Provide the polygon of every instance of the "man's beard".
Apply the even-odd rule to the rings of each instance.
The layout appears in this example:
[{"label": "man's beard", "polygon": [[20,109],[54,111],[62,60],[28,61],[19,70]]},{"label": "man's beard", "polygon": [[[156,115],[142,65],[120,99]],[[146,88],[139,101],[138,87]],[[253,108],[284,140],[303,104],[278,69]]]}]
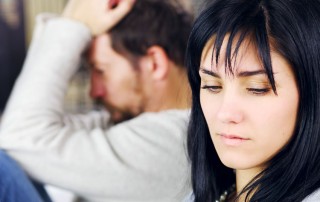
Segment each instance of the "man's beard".
[{"label": "man's beard", "polygon": [[111,119],[114,124],[117,124],[131,119],[135,117],[137,115],[133,115],[131,112],[127,111],[120,110],[113,106],[105,102],[101,99],[98,99],[94,100],[95,109],[106,109],[110,114]]},{"label": "man's beard", "polygon": [[135,116],[130,113],[123,112],[117,111],[113,111],[109,113],[111,113],[111,120],[116,124],[129,120],[135,117]]}]

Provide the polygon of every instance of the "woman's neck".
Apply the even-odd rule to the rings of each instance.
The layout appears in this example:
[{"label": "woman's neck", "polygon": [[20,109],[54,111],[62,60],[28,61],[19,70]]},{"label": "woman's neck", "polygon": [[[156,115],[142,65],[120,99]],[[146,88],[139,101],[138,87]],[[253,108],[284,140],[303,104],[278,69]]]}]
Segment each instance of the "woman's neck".
[{"label": "woman's neck", "polygon": [[[249,184],[254,177],[258,175],[263,169],[261,168],[251,168],[253,169],[241,170],[236,170],[236,191],[237,195]],[[238,201],[241,202],[245,201],[246,193],[242,194]]]}]

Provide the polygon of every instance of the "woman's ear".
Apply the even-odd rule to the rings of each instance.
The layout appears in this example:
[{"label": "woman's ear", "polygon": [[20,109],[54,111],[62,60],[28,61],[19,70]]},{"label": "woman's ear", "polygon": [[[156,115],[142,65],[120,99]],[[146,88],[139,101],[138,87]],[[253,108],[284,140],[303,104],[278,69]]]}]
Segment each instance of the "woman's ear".
[{"label": "woman's ear", "polygon": [[158,46],[150,46],[152,47],[148,48],[146,56],[148,59],[147,67],[146,67],[148,70],[153,79],[160,80],[164,79],[168,75],[169,69],[169,59],[166,52],[165,51],[162,47]]}]

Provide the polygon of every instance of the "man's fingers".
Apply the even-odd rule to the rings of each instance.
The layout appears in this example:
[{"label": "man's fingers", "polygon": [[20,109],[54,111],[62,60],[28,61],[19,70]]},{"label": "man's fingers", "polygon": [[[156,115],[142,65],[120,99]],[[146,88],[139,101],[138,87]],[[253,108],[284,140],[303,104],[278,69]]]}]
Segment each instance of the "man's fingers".
[{"label": "man's fingers", "polygon": [[69,1],[64,11],[62,16],[81,22],[86,25],[87,25],[93,35],[97,35],[108,31],[120,21],[132,8],[135,0],[79,0],[69,0]]},{"label": "man's fingers", "polygon": [[110,15],[106,16],[106,21],[110,22],[110,17],[112,20],[112,26],[113,26],[119,22],[125,15],[127,15],[132,8],[135,2],[135,0],[111,0],[109,5],[115,8],[110,8],[109,13],[110,11]]}]

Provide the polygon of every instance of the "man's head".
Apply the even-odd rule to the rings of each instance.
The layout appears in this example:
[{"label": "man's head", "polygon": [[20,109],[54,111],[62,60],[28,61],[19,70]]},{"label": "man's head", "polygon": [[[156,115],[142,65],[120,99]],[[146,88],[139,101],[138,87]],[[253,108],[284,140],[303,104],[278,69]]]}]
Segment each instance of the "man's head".
[{"label": "man's head", "polygon": [[[187,12],[178,3],[171,0],[137,0],[131,12],[118,24],[108,33],[96,37],[91,46],[90,53],[90,61],[93,67],[91,74],[91,89],[90,93],[93,98],[101,100],[112,115],[112,119],[116,122],[128,119],[146,111],[157,111],[162,108],[154,99],[164,91],[168,79],[173,72],[184,71],[184,61],[186,45],[192,22],[192,16]],[[165,103],[167,99],[162,99]]]}]

